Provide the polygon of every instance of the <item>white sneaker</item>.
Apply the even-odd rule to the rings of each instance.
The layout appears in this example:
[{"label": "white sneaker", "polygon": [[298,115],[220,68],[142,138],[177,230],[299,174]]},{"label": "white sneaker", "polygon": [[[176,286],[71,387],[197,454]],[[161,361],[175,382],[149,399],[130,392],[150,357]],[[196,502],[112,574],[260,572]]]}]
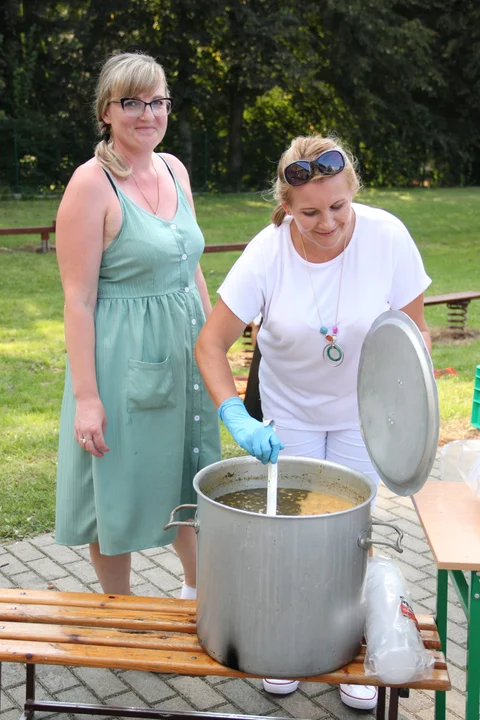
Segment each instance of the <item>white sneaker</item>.
[{"label": "white sneaker", "polygon": [[378,688],[374,686],[349,684],[340,684],[340,696],[343,703],[352,708],[366,710],[371,710],[376,707],[378,699]]},{"label": "white sneaker", "polygon": [[182,585],[180,599],[196,600],[197,595],[197,591],[196,588],[194,588],[184,583]]},{"label": "white sneaker", "polygon": [[292,680],[274,679],[263,679],[263,686],[265,691],[272,694],[283,695],[289,694],[297,690],[299,685],[299,681]]}]

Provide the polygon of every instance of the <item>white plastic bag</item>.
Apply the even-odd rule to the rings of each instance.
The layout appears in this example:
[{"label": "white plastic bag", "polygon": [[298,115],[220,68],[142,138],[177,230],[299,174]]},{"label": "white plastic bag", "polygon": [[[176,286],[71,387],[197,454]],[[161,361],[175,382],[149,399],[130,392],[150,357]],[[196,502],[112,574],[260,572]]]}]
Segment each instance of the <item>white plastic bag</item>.
[{"label": "white plastic bag", "polygon": [[427,653],[422,640],[417,621],[411,606],[411,599],[401,572],[390,559],[382,557],[373,557],[368,559],[366,589],[366,619],[365,634],[367,645],[364,664],[365,674],[374,676],[387,686],[404,684],[429,677],[434,665],[434,658]]},{"label": "white plastic bag", "polygon": [[459,481],[463,480],[469,486],[476,496],[480,497],[480,439],[466,439],[451,442],[442,447],[440,451],[440,469],[442,481]]}]

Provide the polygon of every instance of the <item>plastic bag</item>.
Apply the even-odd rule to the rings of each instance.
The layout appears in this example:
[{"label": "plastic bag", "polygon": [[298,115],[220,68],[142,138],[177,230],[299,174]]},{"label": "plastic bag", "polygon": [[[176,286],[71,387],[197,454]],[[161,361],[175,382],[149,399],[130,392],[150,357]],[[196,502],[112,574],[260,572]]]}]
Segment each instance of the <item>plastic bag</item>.
[{"label": "plastic bag", "polygon": [[425,649],[416,618],[411,606],[411,599],[401,572],[390,559],[382,557],[373,557],[368,559],[366,589],[366,618],[365,635],[367,644],[364,665],[366,675],[374,676],[387,686],[404,684],[429,677],[433,669],[435,660]]},{"label": "plastic bag", "polygon": [[469,486],[476,496],[480,497],[480,440],[474,439],[466,439],[451,442],[442,447],[440,451],[440,467],[441,479],[445,481],[459,481],[463,480]]}]

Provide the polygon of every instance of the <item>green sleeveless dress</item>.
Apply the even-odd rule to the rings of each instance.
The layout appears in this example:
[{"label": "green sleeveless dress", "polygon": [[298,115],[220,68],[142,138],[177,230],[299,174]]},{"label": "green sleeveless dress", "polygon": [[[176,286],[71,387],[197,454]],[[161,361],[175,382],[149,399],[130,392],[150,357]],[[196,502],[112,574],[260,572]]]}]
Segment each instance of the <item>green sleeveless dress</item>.
[{"label": "green sleeveless dress", "polygon": [[217,413],[205,389],[193,357],[193,347],[205,317],[193,276],[204,247],[204,241],[187,199],[175,178],[178,199],[175,217],[169,222],[148,213],[123,194],[110,177],[120,202],[123,218],[120,232],[103,254],[100,270],[95,318],[95,358],[98,388],[107,416],[105,439],[110,451],[102,459],[93,457],[75,442],[73,428],[75,407],[70,370],[67,365],[60,426],[55,539],[58,544],[73,545],[98,542],[102,554],[113,555],[167,544],[175,540],[176,530],[162,531],[172,510],[180,504],[197,502],[192,482],[197,471],[221,458]]}]

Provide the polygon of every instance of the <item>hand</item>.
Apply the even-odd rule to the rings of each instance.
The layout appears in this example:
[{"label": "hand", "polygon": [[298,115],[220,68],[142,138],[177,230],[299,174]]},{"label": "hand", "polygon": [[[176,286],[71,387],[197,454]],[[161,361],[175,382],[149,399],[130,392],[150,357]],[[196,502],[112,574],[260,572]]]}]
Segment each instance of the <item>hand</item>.
[{"label": "hand", "polygon": [[220,418],[232,435],[235,441],[244,449],[264,464],[269,462],[276,463],[280,450],[285,447],[274,431],[271,426],[265,426],[250,416],[239,397],[233,397],[223,401],[218,410]]},{"label": "hand", "polygon": [[80,447],[96,457],[102,458],[105,452],[109,452],[110,448],[105,444],[104,435],[107,420],[103,405],[99,399],[93,400],[77,400],[74,427],[75,440],[79,443]]}]

